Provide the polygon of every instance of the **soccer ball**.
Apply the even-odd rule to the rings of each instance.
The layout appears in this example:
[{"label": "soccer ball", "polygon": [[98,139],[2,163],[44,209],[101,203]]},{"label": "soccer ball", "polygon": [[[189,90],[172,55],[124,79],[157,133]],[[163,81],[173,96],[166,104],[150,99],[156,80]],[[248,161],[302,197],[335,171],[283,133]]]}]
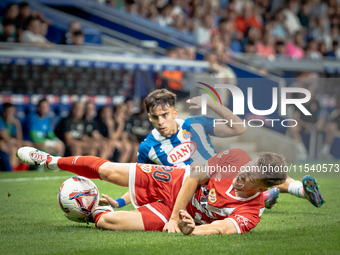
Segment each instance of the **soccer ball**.
[{"label": "soccer ball", "polygon": [[59,204],[65,215],[68,219],[73,221],[80,222],[88,222],[88,218],[98,205],[99,201],[99,194],[98,190],[96,186],[92,181],[87,178],[80,176],[67,179],[61,186],[58,193],[58,198]]}]

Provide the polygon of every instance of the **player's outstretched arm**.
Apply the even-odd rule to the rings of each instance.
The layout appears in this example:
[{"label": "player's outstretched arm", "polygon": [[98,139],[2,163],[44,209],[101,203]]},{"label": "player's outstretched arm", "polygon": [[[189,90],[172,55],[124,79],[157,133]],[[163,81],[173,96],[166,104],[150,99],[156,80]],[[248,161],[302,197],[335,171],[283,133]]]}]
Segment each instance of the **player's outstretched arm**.
[{"label": "player's outstretched arm", "polygon": [[168,231],[166,232],[173,233],[180,232],[180,229],[178,227],[179,215],[179,211],[181,210],[185,210],[186,207],[192,198],[197,189],[198,186],[204,184],[210,179],[207,177],[205,172],[198,172],[196,173],[195,174],[195,178],[191,176],[188,176],[185,180],[178,194],[169,222],[164,225],[163,231]]},{"label": "player's outstretched arm", "polygon": [[[219,115],[220,118],[228,121],[222,121],[217,123],[214,128],[214,132],[215,136],[220,137],[229,137],[239,135],[243,133],[247,130],[247,128],[244,123],[238,116],[233,114],[231,110],[224,106],[219,104],[215,105],[215,104],[211,98],[207,98],[207,107],[211,108],[215,113]],[[200,97],[195,97],[186,101],[188,103],[192,105],[188,108],[191,109],[201,109],[201,97],[199,96]],[[238,123],[239,124],[234,124],[234,123]]]},{"label": "player's outstretched arm", "polygon": [[180,210],[179,215],[178,227],[184,235],[204,235],[225,234],[236,234],[237,230],[235,226],[232,221],[227,219],[223,220],[214,221],[213,223],[204,225],[196,226],[195,225],[194,219],[189,215],[189,213],[183,210]]}]

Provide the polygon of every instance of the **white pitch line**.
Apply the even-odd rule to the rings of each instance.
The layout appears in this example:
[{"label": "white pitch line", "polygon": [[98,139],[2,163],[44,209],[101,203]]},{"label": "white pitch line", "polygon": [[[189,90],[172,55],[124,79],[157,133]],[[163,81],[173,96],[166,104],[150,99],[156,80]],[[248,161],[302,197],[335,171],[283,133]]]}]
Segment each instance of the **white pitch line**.
[{"label": "white pitch line", "polygon": [[32,181],[47,181],[52,180],[67,179],[71,177],[69,176],[56,176],[54,177],[43,177],[25,178],[16,178],[0,179],[0,182],[15,182]]}]

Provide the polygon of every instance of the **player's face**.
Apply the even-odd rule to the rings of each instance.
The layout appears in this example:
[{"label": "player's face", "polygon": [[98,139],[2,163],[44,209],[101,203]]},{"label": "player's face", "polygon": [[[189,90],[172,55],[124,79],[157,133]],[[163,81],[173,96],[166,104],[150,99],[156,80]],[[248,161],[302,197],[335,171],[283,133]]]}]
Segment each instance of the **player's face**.
[{"label": "player's face", "polygon": [[262,191],[263,187],[262,188],[261,183],[258,178],[256,178],[257,174],[256,173],[257,167],[257,163],[258,159],[256,158],[245,165],[244,171],[238,173],[236,177],[234,178],[233,183],[234,188],[243,192],[252,193],[254,193]]},{"label": "player's face", "polygon": [[163,109],[161,105],[159,105],[150,110],[149,114],[149,119],[153,125],[159,132],[162,136],[167,137],[171,136],[176,133],[178,128],[176,120],[177,114],[177,110],[173,107],[166,107]]}]

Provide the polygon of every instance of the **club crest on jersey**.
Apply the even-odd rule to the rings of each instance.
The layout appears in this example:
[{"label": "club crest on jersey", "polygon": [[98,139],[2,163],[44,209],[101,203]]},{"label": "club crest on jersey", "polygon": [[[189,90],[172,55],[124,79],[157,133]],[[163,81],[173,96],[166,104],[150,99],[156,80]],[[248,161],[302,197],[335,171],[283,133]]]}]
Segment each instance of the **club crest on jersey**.
[{"label": "club crest on jersey", "polygon": [[215,189],[211,189],[209,192],[209,194],[208,198],[211,203],[215,203],[217,200],[216,193]]},{"label": "club crest on jersey", "polygon": [[147,165],[149,164],[145,165],[142,165],[141,167],[142,171],[144,171],[146,173],[150,173],[152,168],[152,165]]},{"label": "club crest on jersey", "polygon": [[196,143],[189,141],[188,142],[184,142],[178,145],[172,149],[169,153],[167,157],[167,161],[171,164],[176,164],[181,163],[189,159],[195,152],[197,148]]},{"label": "club crest on jersey", "polygon": [[183,133],[183,138],[186,139],[190,139],[191,137],[191,133],[187,131],[185,129],[181,132]]}]

